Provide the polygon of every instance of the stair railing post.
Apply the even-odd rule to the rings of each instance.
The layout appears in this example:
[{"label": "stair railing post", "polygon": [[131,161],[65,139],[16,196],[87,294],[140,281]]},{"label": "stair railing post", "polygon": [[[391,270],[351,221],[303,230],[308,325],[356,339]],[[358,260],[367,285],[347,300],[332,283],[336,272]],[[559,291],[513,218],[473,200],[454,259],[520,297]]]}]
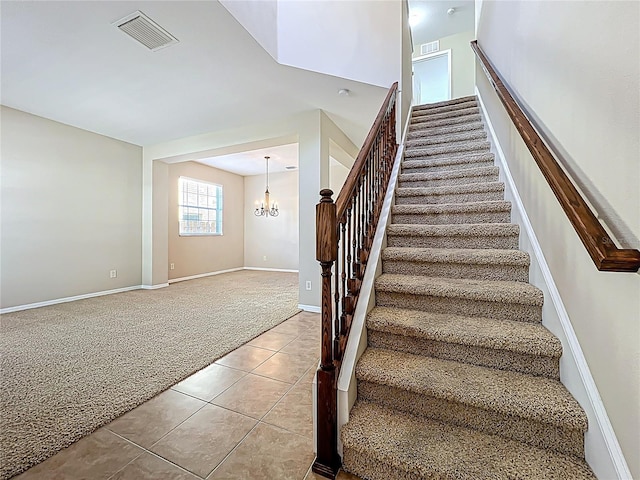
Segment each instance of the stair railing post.
[{"label": "stair railing post", "polygon": [[324,189],[320,192],[321,198],[320,202],[316,206],[316,258],[320,263],[322,271],[321,317],[322,325],[322,343],[320,367],[317,372],[317,455],[312,468],[314,472],[331,479],[335,479],[341,464],[337,448],[337,410],[336,367],[332,348],[333,332],[332,321],[334,317],[332,291],[332,265],[338,258],[338,229],[336,211],[336,206],[332,199],[333,191],[329,189]]}]

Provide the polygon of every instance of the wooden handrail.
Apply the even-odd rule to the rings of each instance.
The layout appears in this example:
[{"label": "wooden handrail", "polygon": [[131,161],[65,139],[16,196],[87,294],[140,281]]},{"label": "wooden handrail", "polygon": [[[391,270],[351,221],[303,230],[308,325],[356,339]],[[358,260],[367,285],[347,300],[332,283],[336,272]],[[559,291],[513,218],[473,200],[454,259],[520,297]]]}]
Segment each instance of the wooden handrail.
[{"label": "wooden handrail", "polygon": [[559,202],[597,268],[601,271],[636,272],[640,269],[640,252],[636,249],[620,249],[616,245],[568,177],[533,126],[524,110],[511,95],[504,82],[475,40],[470,43],[484,71],[510,117]]},{"label": "wooden handrail", "polygon": [[321,309],[322,333],[320,366],[317,372],[317,455],[312,468],[314,472],[334,480],[342,463],[337,448],[338,429],[337,420],[337,379],[350,330],[352,319],[386,191],[397,150],[395,123],[397,88],[397,81],[390,89],[358,156],[340,192],[336,204],[332,199],[333,191],[324,188],[320,193],[321,199],[316,208],[316,257],[321,266],[322,286]]}]

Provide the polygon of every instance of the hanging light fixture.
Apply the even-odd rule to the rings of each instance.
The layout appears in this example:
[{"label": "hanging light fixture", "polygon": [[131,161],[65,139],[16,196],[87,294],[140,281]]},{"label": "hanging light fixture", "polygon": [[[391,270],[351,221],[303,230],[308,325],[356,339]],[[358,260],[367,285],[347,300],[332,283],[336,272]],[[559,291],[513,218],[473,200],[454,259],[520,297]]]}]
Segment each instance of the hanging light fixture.
[{"label": "hanging light fixture", "polygon": [[263,202],[256,201],[256,207],[254,213],[255,216],[263,216],[267,217],[271,216],[275,217],[279,215],[279,212],[277,202],[274,202],[273,206],[270,205],[269,180],[269,156],[265,156],[266,164],[266,188]]}]

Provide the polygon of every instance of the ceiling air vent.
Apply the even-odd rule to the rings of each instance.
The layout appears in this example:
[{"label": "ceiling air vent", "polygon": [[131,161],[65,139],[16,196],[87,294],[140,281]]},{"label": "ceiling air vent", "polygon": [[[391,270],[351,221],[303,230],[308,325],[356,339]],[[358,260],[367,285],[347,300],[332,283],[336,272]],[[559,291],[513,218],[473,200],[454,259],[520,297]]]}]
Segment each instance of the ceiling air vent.
[{"label": "ceiling air vent", "polygon": [[116,27],[152,51],[156,51],[179,42],[177,39],[140,11],[137,11],[113,23]]},{"label": "ceiling air vent", "polygon": [[439,40],[438,40],[420,45],[420,55],[425,55],[439,51]]}]

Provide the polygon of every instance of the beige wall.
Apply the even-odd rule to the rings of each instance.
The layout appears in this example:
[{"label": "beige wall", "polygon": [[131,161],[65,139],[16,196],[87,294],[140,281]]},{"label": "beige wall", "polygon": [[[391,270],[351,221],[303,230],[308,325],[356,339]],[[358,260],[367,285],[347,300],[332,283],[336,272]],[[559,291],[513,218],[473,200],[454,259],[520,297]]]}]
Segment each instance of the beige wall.
[{"label": "beige wall", "polygon": [[[1,304],[4,308],[133,286],[141,285],[141,242],[142,148],[6,107],[1,107],[2,132],[1,237]],[[117,278],[110,278],[109,271],[116,269]]]},{"label": "beige wall", "polygon": [[244,177],[244,197],[245,201],[244,218],[245,231],[244,236],[244,266],[256,268],[268,268],[298,270],[299,260],[299,246],[298,237],[299,233],[298,194],[298,171],[269,174],[269,186],[271,202],[277,202],[280,214],[276,217],[258,217],[254,215],[255,201],[264,198],[265,182],[265,175],[254,175]]},{"label": "beige wall", "polygon": [[[600,207],[600,214],[608,218],[636,249],[640,235],[640,135],[639,100],[640,90],[640,4],[635,2],[491,2],[484,0],[478,21],[478,43],[516,94],[535,115],[545,132],[565,155],[578,180]],[[487,107],[521,196],[618,439],[634,478],[640,478],[640,423],[638,413],[640,402],[640,274],[598,272],[494,94],[479,67],[476,72],[479,90]]]},{"label": "beige wall", "polygon": [[[174,263],[175,269],[168,273],[169,280],[195,275],[242,267],[244,263],[244,192],[243,177],[195,162],[182,162],[168,165],[168,264]],[[223,185],[223,235],[209,236],[179,236],[178,211],[178,180],[180,176]]]}]

